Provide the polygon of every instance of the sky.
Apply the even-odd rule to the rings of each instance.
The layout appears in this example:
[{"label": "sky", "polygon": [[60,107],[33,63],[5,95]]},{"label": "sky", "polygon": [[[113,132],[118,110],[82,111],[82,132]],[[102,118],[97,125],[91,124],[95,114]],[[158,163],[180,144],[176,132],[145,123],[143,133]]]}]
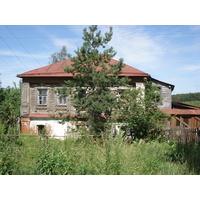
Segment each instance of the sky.
[{"label": "sky", "polygon": [[[114,47],[118,54],[113,58],[117,60],[120,58],[124,58],[124,63],[150,74],[153,78],[175,85],[174,94],[196,92],[200,92],[200,83],[199,79],[200,75],[200,26],[196,25],[99,25],[98,28],[104,33],[108,31],[110,26],[114,27],[112,40],[107,44]],[[83,34],[83,29],[89,25],[0,25],[0,78],[2,87],[13,86],[14,81],[17,85],[20,79],[16,77],[16,75],[38,68],[45,66],[49,64],[49,57],[55,52],[59,52],[63,46],[67,46],[67,51],[74,56],[76,55],[74,51],[81,47],[83,42],[82,38]]]}]

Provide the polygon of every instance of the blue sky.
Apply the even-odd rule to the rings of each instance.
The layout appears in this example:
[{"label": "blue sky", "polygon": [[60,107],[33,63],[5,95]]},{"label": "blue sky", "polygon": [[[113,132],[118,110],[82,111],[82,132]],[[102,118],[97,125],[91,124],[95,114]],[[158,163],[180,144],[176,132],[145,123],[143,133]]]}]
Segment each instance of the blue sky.
[{"label": "blue sky", "polygon": [[[99,28],[103,33],[109,30],[109,26],[113,26],[114,35],[109,45],[114,47],[117,52],[115,59],[123,58],[125,63],[150,74],[152,77],[175,85],[175,89],[173,94],[195,92],[200,92],[200,84],[199,80],[200,74],[200,26],[186,25],[104,25],[100,25]],[[84,25],[50,25],[46,26],[42,25],[0,25],[0,78],[2,87],[13,86],[13,82],[18,83],[19,79],[16,75],[30,70],[48,65],[50,55],[55,52],[59,51],[63,45],[67,46],[68,52],[75,56],[74,50],[75,50],[82,45],[82,29],[88,26]]]}]

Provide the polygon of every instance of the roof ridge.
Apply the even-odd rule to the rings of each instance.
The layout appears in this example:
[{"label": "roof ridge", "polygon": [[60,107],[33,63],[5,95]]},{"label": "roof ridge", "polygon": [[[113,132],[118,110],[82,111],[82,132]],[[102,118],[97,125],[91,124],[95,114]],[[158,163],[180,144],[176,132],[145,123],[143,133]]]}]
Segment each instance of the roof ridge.
[{"label": "roof ridge", "polygon": [[[71,66],[72,64],[72,63],[71,59],[68,59],[55,63],[47,65],[46,66],[31,70],[27,72],[20,74],[17,75],[17,77],[38,77],[38,76],[42,77],[42,75],[48,76],[48,73],[51,74],[51,78],[52,76],[52,74],[56,74],[59,73],[66,77],[70,76],[71,78],[71,75],[64,70],[63,66],[66,65]],[[136,68],[131,66],[124,63],[126,67],[122,68],[122,73],[119,75],[124,76],[142,76],[142,77],[146,76],[150,76],[150,75]],[[111,64],[119,63],[120,62],[112,58],[110,61],[110,65]],[[106,65],[109,66],[109,63]]]}]

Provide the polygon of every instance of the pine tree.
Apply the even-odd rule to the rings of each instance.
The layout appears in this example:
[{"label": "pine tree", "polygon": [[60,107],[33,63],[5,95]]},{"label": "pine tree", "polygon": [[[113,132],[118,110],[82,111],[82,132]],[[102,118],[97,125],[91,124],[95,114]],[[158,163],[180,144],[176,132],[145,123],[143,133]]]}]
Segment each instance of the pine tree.
[{"label": "pine tree", "polygon": [[114,64],[110,64],[110,60],[116,55],[116,51],[112,47],[106,48],[108,43],[112,38],[113,33],[112,28],[102,36],[101,31],[98,31],[98,26],[90,26],[88,31],[86,27],[83,31],[83,37],[84,42],[82,46],[75,52],[77,56],[72,58],[71,60],[73,63],[71,67],[69,66],[65,68],[65,71],[73,74],[73,81],[67,81],[66,85],[69,89],[73,99],[73,104],[75,105],[76,109],[78,115],[81,115],[82,111],[85,111],[88,120],[91,126],[94,133],[98,134],[104,131],[108,122],[111,118],[114,110],[118,109],[119,105],[118,99],[115,93],[111,88],[115,87],[116,89],[120,86],[126,85],[128,80],[125,78],[120,78],[119,75],[124,67],[123,60],[124,59],[120,59],[118,63]]}]

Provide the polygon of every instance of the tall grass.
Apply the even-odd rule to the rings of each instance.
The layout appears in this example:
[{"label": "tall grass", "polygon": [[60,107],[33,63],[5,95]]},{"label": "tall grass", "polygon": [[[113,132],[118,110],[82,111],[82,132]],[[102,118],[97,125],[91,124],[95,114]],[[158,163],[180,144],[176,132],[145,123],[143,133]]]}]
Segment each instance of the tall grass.
[{"label": "tall grass", "polygon": [[48,144],[43,138],[21,137],[17,141],[9,141],[1,138],[0,143],[0,174],[21,174],[66,175],[119,175],[151,175],[172,174],[176,175],[181,174],[200,174],[198,163],[200,163],[200,150],[199,146],[186,147],[173,143],[169,144],[164,142],[161,143],[157,141],[147,142],[141,140],[130,144],[126,142],[119,136],[103,139],[94,139],[90,137],[84,137],[76,139],[71,139],[69,138],[62,141],[57,139],[49,139]]}]

